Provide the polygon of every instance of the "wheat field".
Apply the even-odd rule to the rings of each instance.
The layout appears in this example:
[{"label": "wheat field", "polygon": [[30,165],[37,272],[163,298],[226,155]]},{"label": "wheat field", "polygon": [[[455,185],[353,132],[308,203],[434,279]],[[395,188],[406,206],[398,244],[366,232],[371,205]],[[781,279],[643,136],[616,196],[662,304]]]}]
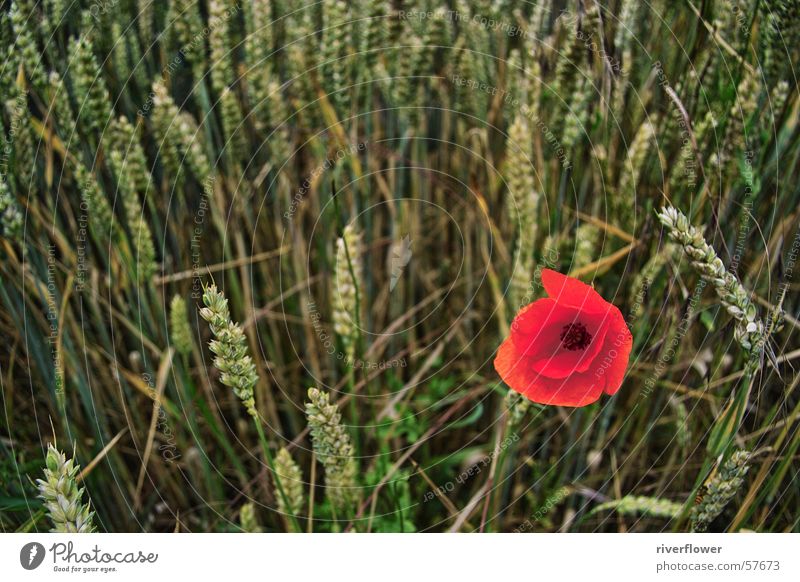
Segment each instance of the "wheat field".
[{"label": "wheat field", "polygon": [[[0,152],[0,524],[2,531],[201,532],[800,532],[800,434],[798,256],[800,249],[800,135],[796,67],[800,49],[800,3],[796,0],[537,0],[323,0],[10,0],[0,9],[0,85],[3,146]],[[577,402],[531,396],[503,371],[498,349],[518,332],[548,325],[549,319],[523,319],[524,307],[552,294],[553,272],[612,309],[631,353],[615,349],[608,362],[621,384]],[[599,332],[576,323],[564,326],[557,348],[581,353],[600,343]],[[542,364],[566,386],[576,375]],[[523,376],[528,359],[511,362]]]}]

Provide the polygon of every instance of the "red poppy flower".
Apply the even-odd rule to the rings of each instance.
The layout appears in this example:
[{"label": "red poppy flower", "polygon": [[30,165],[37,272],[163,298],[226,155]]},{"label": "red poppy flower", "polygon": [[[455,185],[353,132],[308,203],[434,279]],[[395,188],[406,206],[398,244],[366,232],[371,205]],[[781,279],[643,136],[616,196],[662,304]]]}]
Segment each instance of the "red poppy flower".
[{"label": "red poppy flower", "polygon": [[576,407],[588,405],[598,400],[602,393],[613,395],[619,389],[625,374],[632,345],[632,336],[618,308],[607,302],[591,287],[575,279],[545,268],[542,273],[542,283],[549,297],[540,299],[521,309],[512,323],[510,336],[501,344],[494,362],[495,369],[509,387],[537,403]]}]

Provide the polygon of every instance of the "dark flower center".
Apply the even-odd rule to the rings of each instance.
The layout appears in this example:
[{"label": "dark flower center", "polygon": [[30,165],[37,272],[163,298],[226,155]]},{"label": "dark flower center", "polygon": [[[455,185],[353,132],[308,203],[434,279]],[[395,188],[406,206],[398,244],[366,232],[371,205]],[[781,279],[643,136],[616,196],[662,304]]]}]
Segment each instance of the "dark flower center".
[{"label": "dark flower center", "polygon": [[572,323],[564,326],[560,335],[562,346],[569,351],[584,350],[591,343],[592,337],[583,324],[579,323]]}]

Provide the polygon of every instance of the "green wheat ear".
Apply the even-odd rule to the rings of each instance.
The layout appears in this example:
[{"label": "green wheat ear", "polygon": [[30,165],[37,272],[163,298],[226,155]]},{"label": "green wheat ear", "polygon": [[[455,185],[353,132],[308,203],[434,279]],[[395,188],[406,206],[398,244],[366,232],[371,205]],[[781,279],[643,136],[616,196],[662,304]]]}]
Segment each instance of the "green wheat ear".
[{"label": "green wheat ear", "polygon": [[573,266],[574,269],[584,267],[592,263],[597,255],[596,251],[601,233],[599,227],[592,223],[584,222],[579,225],[576,230],[575,235]]},{"label": "green wheat ear", "polygon": [[[35,3],[15,1],[11,3],[9,11],[9,18],[12,30],[15,38],[13,50],[8,55],[12,63],[18,62],[22,65],[26,77],[36,89],[41,88],[46,84],[45,70],[43,65],[44,61],[40,57],[36,39],[37,16],[35,12]],[[9,69],[16,70],[16,64]]]},{"label": "green wheat ear", "polygon": [[190,64],[195,78],[199,79],[203,77],[202,62],[202,51],[197,49],[199,44],[197,39],[203,39],[203,23],[199,9],[199,4],[194,0],[176,0],[170,2],[166,18],[170,24],[168,32],[168,42],[172,53],[177,54],[179,51]]},{"label": "green wheat ear", "polygon": [[649,159],[648,154],[651,150],[652,144],[655,138],[655,129],[658,124],[657,118],[644,121],[639,127],[628,150],[626,160],[623,167],[619,182],[617,205],[617,209],[625,219],[633,218],[633,210],[644,168]]},{"label": "green wheat ear", "polygon": [[533,165],[533,149],[530,129],[527,118],[521,112],[514,119],[510,127],[506,147],[506,161],[504,165],[504,174],[513,203],[513,208],[509,208],[509,217],[513,225],[519,222],[519,231],[522,244],[533,246],[536,238],[536,212],[540,195],[535,189],[535,179]]},{"label": "green wheat ear", "polygon": [[736,495],[744,482],[744,478],[749,469],[749,464],[751,453],[744,450],[740,450],[733,453],[728,461],[724,464],[708,486],[707,490],[701,501],[692,508],[691,517],[692,531],[705,531],[710,524],[721,514],[723,510]]},{"label": "green wheat ear", "polygon": [[756,135],[754,130],[748,132],[747,122],[756,110],[758,105],[757,99],[760,93],[760,86],[755,75],[744,72],[736,91],[736,98],[729,111],[724,135],[721,145],[710,158],[712,166],[710,191],[715,191],[719,180],[723,183],[729,182],[735,175],[737,171],[736,165],[737,155],[741,147],[748,148]]},{"label": "green wheat ear", "polygon": [[357,465],[353,456],[354,453],[350,438],[341,422],[341,414],[337,406],[331,403],[328,394],[311,387],[308,391],[309,402],[305,405],[314,451],[325,469],[326,485],[326,492],[337,511],[340,518],[350,515],[357,497],[356,490]]},{"label": "green wheat ear", "polygon": [[[556,68],[556,77],[554,89],[554,94],[567,99],[576,94],[578,88],[578,71],[584,65],[586,52],[582,35],[594,34],[599,20],[599,13],[593,3],[585,13],[577,29],[570,31],[564,53],[563,58],[559,59]],[[567,116],[563,113],[554,120],[554,131],[561,132],[564,126],[564,120]],[[565,15],[559,18],[568,23],[568,19]]]},{"label": "green wheat ear", "polygon": [[111,122],[106,133],[106,147],[110,150],[120,152],[124,167],[118,165],[113,167],[115,172],[126,172],[132,188],[140,195],[146,195],[152,192],[153,185],[148,163],[137,130],[125,116],[121,115]]},{"label": "green wheat ear", "polygon": [[533,251],[537,235],[536,223],[539,194],[535,187],[532,143],[529,125],[525,116],[518,113],[510,127],[506,146],[507,154],[504,170],[504,175],[513,203],[508,206],[509,219],[518,235],[514,252],[513,273],[509,291],[509,299],[512,311],[516,312],[529,289],[534,265]]},{"label": "green wheat ear", "polygon": [[5,180],[0,180],[0,236],[14,242],[20,242],[22,237],[23,221],[22,213],[19,205],[16,200],[12,195]]},{"label": "green wheat ear", "polygon": [[190,354],[193,346],[192,341],[192,335],[189,323],[186,302],[180,295],[176,294],[171,301],[170,306],[170,333],[173,344],[177,352],[184,355]]},{"label": "green wheat ear", "polygon": [[758,5],[761,13],[761,22],[759,26],[759,42],[761,69],[768,83],[773,84],[783,77],[792,62],[785,58],[785,46],[797,46],[792,42],[798,37],[796,33],[800,18],[800,12],[795,2],[789,2],[782,0],[765,0]]},{"label": "green wheat ear", "polygon": [[210,81],[218,97],[233,81],[232,73],[235,69],[233,64],[231,47],[229,45],[229,39],[231,35],[231,11],[235,8],[238,12],[238,6],[223,0],[210,0],[208,7],[208,41],[210,52],[208,63]]},{"label": "green wheat ear", "polygon": [[91,510],[89,503],[83,504],[82,500],[84,489],[79,487],[77,483],[80,467],[71,459],[67,459],[65,454],[49,444],[44,473],[44,479],[38,479],[37,484],[46,509],[53,526],[50,532],[65,533],[91,533],[95,531],[93,520],[94,514]]},{"label": "green wheat ear", "polygon": [[607,510],[612,510],[622,515],[638,515],[671,519],[677,518],[680,515],[684,505],[667,500],[653,497],[637,496],[625,496],[620,499],[604,503],[597,506],[590,512],[590,515]]},{"label": "green wheat ear", "polygon": [[240,521],[240,525],[243,531],[249,533],[261,533],[263,530],[258,521],[255,511],[255,507],[252,502],[248,502],[241,507],[239,517]]},{"label": "green wheat ear", "polygon": [[302,512],[304,500],[303,483],[302,471],[286,448],[281,448],[278,452],[275,459],[275,470],[285,491],[285,498],[277,492],[275,496],[277,500],[279,511],[287,515],[297,515]]},{"label": "green wheat ear", "polygon": [[622,119],[626,102],[625,98],[627,86],[632,69],[636,35],[638,34],[638,15],[641,5],[637,0],[623,0],[618,21],[616,25],[614,46],[620,51],[620,81],[615,88],[614,99],[614,114],[617,119]]},{"label": "green wheat ear", "polygon": [[203,299],[205,307],[200,310],[201,317],[208,322],[215,339],[209,342],[210,350],[215,354],[214,365],[221,373],[220,381],[225,385],[229,386],[244,404],[248,413],[257,420],[254,396],[254,387],[258,379],[256,367],[248,352],[245,335],[241,326],[231,321],[227,298],[213,284],[204,288]]},{"label": "green wheat ear", "polygon": [[[14,138],[5,146],[12,145],[14,173],[17,177],[17,182],[20,188],[27,188],[27,184],[36,179],[34,168],[34,162],[37,156],[37,144],[27,106],[28,102],[28,91],[22,86],[19,79],[17,85],[13,90],[13,98],[6,101],[4,105],[10,121],[10,128],[15,128],[8,134]],[[4,173],[6,170],[6,161],[4,161],[2,168]],[[9,153],[5,148],[3,154],[6,158]],[[5,180],[5,173],[1,175]]]},{"label": "green wheat ear", "polygon": [[597,98],[597,93],[592,83],[584,79],[582,79],[570,102],[570,109],[566,114],[566,118],[562,142],[565,149],[571,152],[579,145],[581,144],[582,138],[588,134],[590,117],[592,110],[592,104]]},{"label": "green wheat ear", "polygon": [[199,182],[204,183],[214,175],[213,169],[203,149],[200,132],[194,119],[188,112],[181,112],[168,92],[166,86],[161,82],[154,82],[152,90],[153,98],[152,125],[154,134],[159,143],[161,158],[167,171],[177,183],[180,179],[184,164],[188,166]]},{"label": "green wheat ear", "polygon": [[112,119],[111,98],[106,86],[104,77],[97,72],[101,69],[94,55],[94,48],[91,39],[85,35],[79,38],[71,39],[69,47],[70,77],[77,101],[81,105],[78,115],[78,121],[84,137],[102,135],[108,122]]},{"label": "green wheat ear", "polygon": [[102,242],[107,242],[115,237],[118,226],[115,221],[112,209],[105,194],[102,190],[91,170],[78,160],[74,168],[74,178],[80,191],[81,199],[89,209],[89,225],[90,229],[97,239]]},{"label": "green wheat ear", "polygon": [[69,94],[64,80],[57,71],[51,71],[48,77],[48,88],[50,108],[48,112],[48,121],[54,124],[60,137],[65,141],[74,129],[74,122],[75,116],[69,101]]},{"label": "green wheat ear", "polygon": [[702,278],[713,286],[721,302],[726,309],[737,321],[735,335],[737,340],[745,350],[754,356],[758,356],[763,348],[763,340],[765,336],[765,326],[758,316],[757,310],[748,293],[736,277],[728,271],[714,249],[705,240],[700,230],[690,224],[686,216],[674,207],[665,207],[657,215],[660,222],[665,226],[670,237],[682,246],[692,265]]},{"label": "green wheat ear", "polygon": [[355,353],[359,331],[358,327],[360,306],[358,304],[359,290],[363,288],[361,264],[360,260],[361,250],[361,237],[355,225],[351,223],[344,228],[343,236],[337,240],[335,301],[333,313],[333,322],[334,330],[341,339],[348,356],[352,357]]}]

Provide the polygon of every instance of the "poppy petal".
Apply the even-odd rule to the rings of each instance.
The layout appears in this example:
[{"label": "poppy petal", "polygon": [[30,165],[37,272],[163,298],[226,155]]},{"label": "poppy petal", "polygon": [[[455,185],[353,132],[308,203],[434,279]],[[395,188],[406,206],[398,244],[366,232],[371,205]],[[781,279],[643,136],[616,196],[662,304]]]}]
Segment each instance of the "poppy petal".
[{"label": "poppy petal", "polygon": [[566,378],[560,379],[547,378],[539,375],[533,384],[533,389],[529,390],[525,395],[533,401],[541,404],[574,407],[586,406],[597,401],[603,392],[606,385],[606,379],[602,376],[598,377],[592,373],[575,373]]},{"label": "poppy petal", "polygon": [[581,311],[592,312],[600,312],[605,310],[609,304],[590,286],[576,279],[549,269],[543,269],[541,276],[543,285],[549,297],[553,299],[558,303]]},{"label": "poppy petal", "polygon": [[515,317],[512,323],[511,328],[512,333],[524,334],[528,335],[537,333],[550,318],[561,310],[558,304],[554,299],[546,298],[542,298],[537,300],[522,308]]},{"label": "poppy petal", "polygon": [[529,364],[529,358],[521,355],[510,338],[504,341],[498,349],[497,355],[494,361],[494,365],[495,369],[506,384],[515,391],[527,396],[527,392],[533,388],[533,383],[537,376]]},{"label": "poppy petal", "polygon": [[581,373],[572,374],[568,378],[558,379],[547,378],[535,372],[530,364],[530,359],[520,355],[511,341],[507,339],[501,344],[494,362],[494,367],[503,380],[510,388],[537,403],[544,404],[576,407],[588,405],[598,400],[606,385],[606,378],[602,375],[598,376],[593,374]]},{"label": "poppy petal", "polygon": [[[598,363],[608,362],[608,368],[605,372],[606,380],[605,392],[610,395],[615,394],[622,385],[628,365],[633,342],[632,336],[621,314],[615,307],[618,317],[618,321],[607,334],[603,351],[598,354]],[[603,362],[599,359],[603,357]]]}]

